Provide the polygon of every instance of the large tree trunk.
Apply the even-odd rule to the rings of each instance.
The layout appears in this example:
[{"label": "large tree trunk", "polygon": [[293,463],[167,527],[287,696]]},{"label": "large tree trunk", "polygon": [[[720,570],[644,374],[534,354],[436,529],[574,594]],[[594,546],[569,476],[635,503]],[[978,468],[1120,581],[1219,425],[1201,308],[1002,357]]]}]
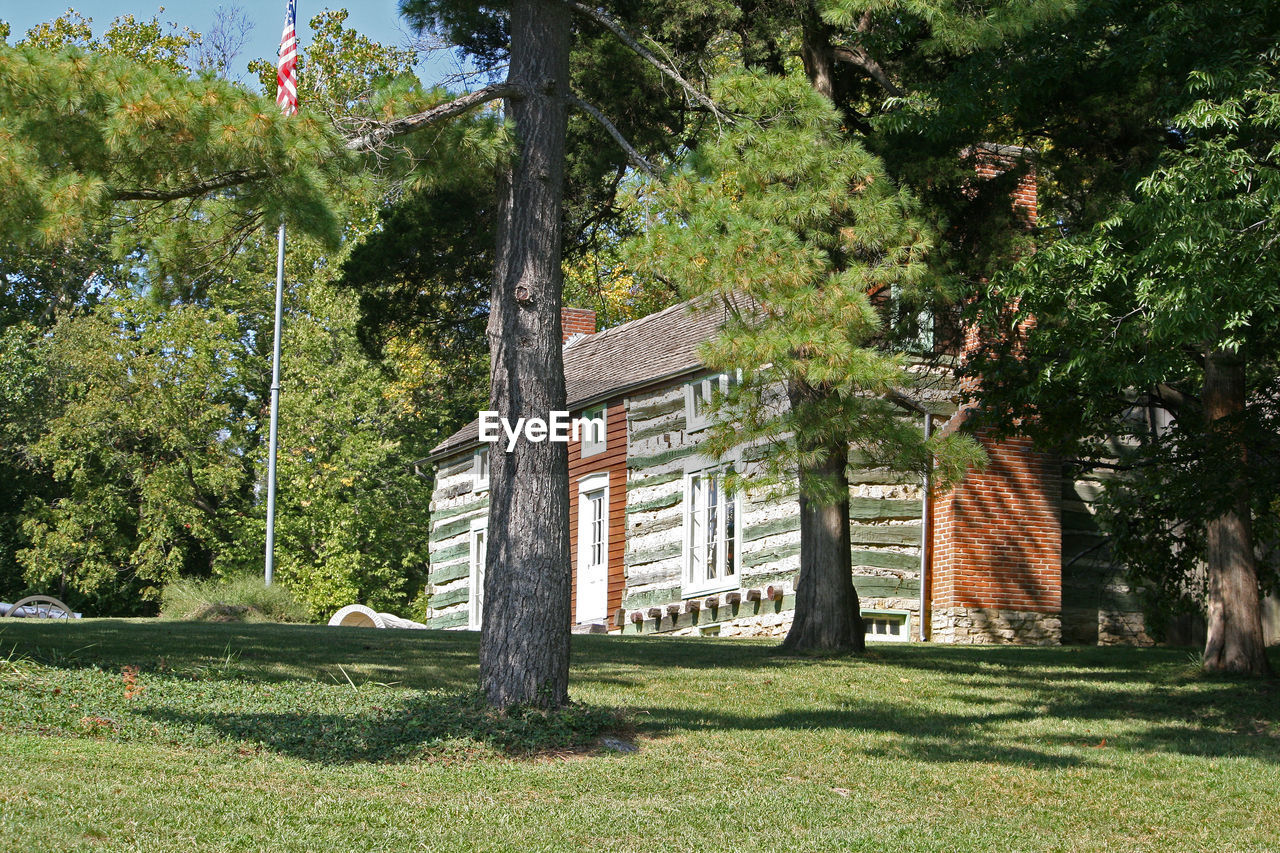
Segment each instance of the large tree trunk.
[{"label": "large tree trunk", "polygon": [[[800,455],[800,566],[797,580],[794,618],[782,648],[793,651],[860,652],[865,649],[865,636],[858,597],[852,581],[851,534],[849,517],[848,448],[842,444],[806,448]],[[812,6],[803,15],[802,60],[812,88],[829,99],[835,99],[835,73],[829,28],[820,18]],[[823,391],[797,382],[788,390],[793,404]],[[822,493],[838,496],[832,500],[819,498],[808,490],[807,483],[823,483]]]},{"label": "large tree trunk", "polygon": [[1263,675],[1269,672],[1263,636],[1261,608],[1251,530],[1249,491],[1245,467],[1247,460],[1239,419],[1244,410],[1246,391],[1244,364],[1236,354],[1218,350],[1206,354],[1203,396],[1209,441],[1223,451],[1221,455],[1232,466],[1227,483],[1232,499],[1231,506],[1207,522],[1208,608],[1207,639],[1203,665],[1205,671],[1253,675]]},{"label": "large tree trunk", "polygon": [[[851,535],[849,514],[848,449],[841,442],[820,448],[807,448],[801,460],[817,458],[811,463],[802,462],[800,502],[800,562],[793,622],[782,647],[791,651],[858,652],[865,650],[865,636],[858,597],[852,580]],[[833,500],[816,497],[805,485],[815,481],[824,484],[817,494],[837,495]]]},{"label": "large tree trunk", "polygon": [[[520,417],[547,418],[550,411],[566,409],[561,344],[561,218],[568,82],[569,27],[567,6],[555,0],[514,0],[511,5],[511,60],[508,81],[524,88],[522,94],[507,100],[507,115],[514,120],[519,146],[519,157],[500,181],[497,249],[488,336],[491,350],[491,407],[513,423]],[[570,626],[570,554],[568,534],[568,456],[566,443],[519,441],[509,454],[496,444],[491,452],[489,526],[480,653],[480,684],[489,702],[500,708],[523,702],[551,708],[567,703]]]},{"label": "large tree trunk", "polygon": [[811,86],[818,92],[834,102],[836,97],[836,87],[834,53],[831,42],[831,31],[829,26],[822,21],[816,8],[810,6],[803,14],[801,53],[803,65]]}]

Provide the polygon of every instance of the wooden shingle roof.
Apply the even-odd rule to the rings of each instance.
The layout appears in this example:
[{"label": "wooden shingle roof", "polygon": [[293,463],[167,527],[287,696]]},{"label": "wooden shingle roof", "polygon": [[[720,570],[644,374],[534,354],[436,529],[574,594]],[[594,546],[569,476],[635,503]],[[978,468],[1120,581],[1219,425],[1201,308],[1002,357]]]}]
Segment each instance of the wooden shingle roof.
[{"label": "wooden shingle roof", "polygon": [[[699,304],[687,302],[601,332],[571,340],[563,351],[568,410],[576,411],[625,392],[698,371],[702,366],[697,350],[702,343],[711,339],[725,322],[730,309],[720,302]],[[472,445],[478,441],[478,421],[473,421],[430,451],[430,458],[438,458]]]}]

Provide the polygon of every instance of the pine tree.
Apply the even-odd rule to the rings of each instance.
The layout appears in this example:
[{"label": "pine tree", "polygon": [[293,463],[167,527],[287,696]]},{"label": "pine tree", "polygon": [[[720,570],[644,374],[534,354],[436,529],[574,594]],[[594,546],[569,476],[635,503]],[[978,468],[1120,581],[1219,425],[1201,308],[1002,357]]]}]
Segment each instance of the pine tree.
[{"label": "pine tree", "polygon": [[883,336],[883,319],[871,297],[919,284],[929,240],[909,196],[894,186],[875,157],[843,136],[833,104],[802,79],[742,73],[717,82],[716,100],[739,115],[738,121],[701,146],[693,168],[673,181],[662,193],[676,215],[651,230],[634,255],[699,298],[723,301],[734,309],[724,330],[703,352],[711,370],[741,371],[742,379],[722,397],[707,446],[720,457],[739,445],[766,444],[754,471],[737,471],[739,482],[785,481],[799,472],[801,551],[795,620],[784,646],[796,650],[861,651],[864,640],[851,564],[848,467],[852,450],[864,464],[924,472],[932,455],[939,456],[942,488],[979,455],[971,440],[958,437],[929,441],[897,401],[912,382],[904,358],[877,347]]},{"label": "pine tree", "polygon": [[[155,27],[126,21],[98,38],[70,16],[32,33],[20,49],[0,48],[0,88],[16,144],[5,149],[10,205],[0,210],[3,339],[0,428],[5,446],[0,464],[18,474],[2,490],[0,582],[7,590],[54,589],[94,614],[152,612],[159,587],[179,575],[261,571],[262,512],[255,485],[261,482],[271,307],[274,236],[260,227],[266,210],[298,213],[287,259],[289,313],[281,465],[280,576],[319,617],[357,598],[387,609],[404,607],[422,580],[427,483],[409,465],[432,445],[434,424],[415,416],[424,378],[388,376],[365,360],[355,338],[355,300],[328,287],[347,250],[377,226],[377,210],[433,142],[449,153],[431,160],[412,179],[430,184],[433,165],[466,175],[502,145],[493,121],[461,121],[380,153],[380,170],[368,169],[334,125],[349,121],[363,133],[386,110],[419,108],[442,100],[403,77],[409,59],[345,30],[342,12],[315,19],[317,36],[308,55],[320,70],[303,84],[313,114],[287,122],[272,103],[231,84],[192,77],[185,60],[191,38],[163,39]],[[135,52],[153,59],[148,67],[129,59]]]},{"label": "pine tree", "polygon": [[[503,97],[516,139],[516,152],[499,174],[496,246],[488,334],[491,358],[490,407],[505,418],[542,417],[565,406],[560,320],[568,114],[571,106],[594,119],[638,168],[653,170],[606,115],[571,92],[571,15],[574,10],[604,25],[625,42],[627,36],[608,18],[589,7],[556,0],[515,0],[492,7],[442,0],[404,3],[405,12],[420,26],[444,30],[478,56],[508,61],[506,80],[475,94],[477,98]],[[499,707],[529,703],[553,708],[567,703],[571,558],[568,537],[568,456],[565,444],[524,442],[491,461],[489,532],[484,596],[486,604],[480,651],[481,687],[491,703]],[[689,96],[715,108],[713,103],[632,39],[629,46],[680,83]]]}]

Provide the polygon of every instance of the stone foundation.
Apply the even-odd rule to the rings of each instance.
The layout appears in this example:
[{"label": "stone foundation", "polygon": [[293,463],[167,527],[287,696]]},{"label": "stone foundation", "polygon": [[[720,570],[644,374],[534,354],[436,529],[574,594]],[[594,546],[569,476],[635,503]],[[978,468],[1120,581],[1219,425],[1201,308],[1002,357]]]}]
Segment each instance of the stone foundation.
[{"label": "stone foundation", "polygon": [[[794,595],[790,592],[778,600],[747,600],[712,608],[706,607],[691,612],[677,604],[623,615],[619,627],[623,633],[634,634],[660,633],[670,636],[768,637],[782,639],[789,632],[794,616]],[[910,626],[910,641],[920,641],[919,603],[917,599],[889,598],[869,598],[862,601],[864,615],[871,616],[878,612],[906,613]]]},{"label": "stone foundation", "polygon": [[1151,646],[1155,643],[1145,630],[1145,618],[1141,612],[1135,612],[1100,609],[1097,614],[1098,627],[1097,638],[1097,645],[1120,645]]},{"label": "stone foundation", "polygon": [[669,632],[669,636],[763,637],[784,638],[791,626],[794,609],[779,613],[771,613],[682,628]]},{"label": "stone foundation", "polygon": [[932,613],[932,641],[941,643],[980,644],[1059,645],[1062,637],[1062,621],[1058,615],[1031,611],[1002,610],[991,608],[956,608],[935,608]]}]

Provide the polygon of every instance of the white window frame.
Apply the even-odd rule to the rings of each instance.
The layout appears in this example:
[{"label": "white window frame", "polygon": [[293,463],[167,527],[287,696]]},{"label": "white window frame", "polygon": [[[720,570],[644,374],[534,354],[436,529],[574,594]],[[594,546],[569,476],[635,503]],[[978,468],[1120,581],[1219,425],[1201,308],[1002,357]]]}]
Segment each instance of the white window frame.
[{"label": "white window frame", "polygon": [[[741,586],[742,556],[743,505],[742,492],[738,492],[725,501],[724,478],[729,469],[721,465],[686,471],[683,484],[682,577],[683,598],[737,589]],[[717,511],[716,525],[717,561],[719,565],[714,577],[706,578],[706,561],[698,562],[698,549],[693,537],[706,528],[706,507],[694,508],[695,483],[706,479],[710,475],[716,475],[718,484],[718,508],[732,505],[734,518],[733,557],[731,566],[726,555],[728,549],[727,512]]]},{"label": "white window frame", "polygon": [[486,567],[486,554],[488,541],[487,532],[487,519],[474,519],[471,521],[468,541],[469,545],[469,569],[468,618],[467,628],[479,631],[483,618],[483,586]]},{"label": "white window frame", "polygon": [[[933,310],[926,306],[919,311],[916,317],[917,330],[914,339],[907,343],[907,350],[927,353],[933,351],[935,343],[935,316]],[[890,291],[891,305],[895,324],[899,321],[901,314],[902,289],[900,284],[892,284]]]},{"label": "white window frame", "polygon": [[[582,579],[585,568],[603,566],[605,573],[606,597],[605,616],[607,620],[607,609],[609,558],[609,476],[607,471],[584,476],[578,483],[578,534],[577,538],[576,609],[578,621],[582,621]],[[600,563],[593,563],[591,527],[595,521],[586,510],[588,506],[588,496],[597,492],[601,493],[600,543]]]},{"label": "white window frame", "polygon": [[[721,394],[727,393],[732,384],[736,384],[741,381],[741,370],[704,376],[685,385],[685,405],[686,429],[691,432],[706,428],[711,422],[711,418],[705,413],[705,406],[710,404],[715,391],[719,390]],[[698,411],[699,400],[703,401],[703,411]]]},{"label": "white window frame", "polygon": [[865,630],[873,628],[875,621],[896,622],[901,626],[900,634],[876,633],[871,630],[866,630],[865,637],[866,641],[887,642],[911,642],[912,617],[910,611],[900,610],[873,610],[861,610]]},{"label": "white window frame", "polygon": [[581,417],[585,419],[597,418],[603,426],[599,431],[589,424],[584,424],[581,440],[580,455],[583,459],[606,451],[607,435],[607,405],[602,404],[583,410]]},{"label": "white window frame", "polygon": [[481,493],[487,491],[489,487],[490,462],[489,447],[480,447],[473,452],[472,465],[473,493]]}]

